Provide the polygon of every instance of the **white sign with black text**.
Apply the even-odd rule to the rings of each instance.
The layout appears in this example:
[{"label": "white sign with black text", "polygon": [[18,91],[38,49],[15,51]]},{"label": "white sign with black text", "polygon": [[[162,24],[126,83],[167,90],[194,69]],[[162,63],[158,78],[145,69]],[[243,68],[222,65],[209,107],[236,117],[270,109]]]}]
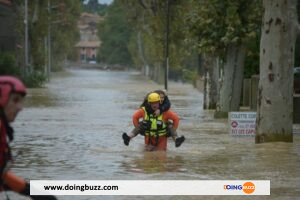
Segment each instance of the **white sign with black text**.
[{"label": "white sign with black text", "polygon": [[229,118],[228,116],[229,126],[229,134],[235,136],[254,136],[255,134],[256,113],[257,112],[229,112]]}]

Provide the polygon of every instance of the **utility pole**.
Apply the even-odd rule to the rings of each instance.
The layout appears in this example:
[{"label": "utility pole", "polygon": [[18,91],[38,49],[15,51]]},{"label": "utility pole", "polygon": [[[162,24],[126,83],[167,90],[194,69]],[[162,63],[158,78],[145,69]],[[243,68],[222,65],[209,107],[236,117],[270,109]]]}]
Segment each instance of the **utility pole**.
[{"label": "utility pole", "polygon": [[24,44],[25,48],[24,57],[25,57],[24,70],[24,76],[26,77],[28,74],[28,69],[27,69],[29,65],[28,58],[28,0],[25,0],[25,14],[24,19],[25,17],[24,21],[25,25],[25,42],[24,40],[25,46]]},{"label": "utility pole", "polygon": [[51,64],[51,15],[50,17],[51,13],[51,7],[50,0],[48,0],[48,16],[49,14],[48,19],[48,34],[47,38],[48,48],[48,59],[47,74],[47,78],[49,82],[50,80]]},{"label": "utility pole", "polygon": [[166,30],[165,53],[165,90],[168,90],[168,82],[169,66],[169,29],[170,13],[170,0],[165,0],[167,1],[167,5],[166,22],[167,22],[166,25]]}]

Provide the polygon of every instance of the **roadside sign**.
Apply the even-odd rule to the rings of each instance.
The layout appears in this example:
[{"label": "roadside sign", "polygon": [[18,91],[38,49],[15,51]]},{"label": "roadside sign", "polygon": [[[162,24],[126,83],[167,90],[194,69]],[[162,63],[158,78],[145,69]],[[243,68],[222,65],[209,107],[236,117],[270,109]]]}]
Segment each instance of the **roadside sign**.
[{"label": "roadside sign", "polygon": [[229,134],[233,136],[255,136],[255,130],[256,116],[256,112],[230,112],[229,115],[228,119],[229,125]]}]

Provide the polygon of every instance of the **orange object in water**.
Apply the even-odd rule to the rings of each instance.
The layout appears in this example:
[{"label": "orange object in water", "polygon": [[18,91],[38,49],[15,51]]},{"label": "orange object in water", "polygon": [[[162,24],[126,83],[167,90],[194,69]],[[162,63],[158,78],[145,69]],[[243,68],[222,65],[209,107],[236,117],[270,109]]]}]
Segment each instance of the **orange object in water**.
[{"label": "orange object in water", "polygon": [[9,172],[5,172],[3,176],[3,180],[4,184],[10,188],[12,190],[16,192],[20,192],[24,191],[26,185],[26,181],[24,179],[13,174],[12,172],[8,171]]},{"label": "orange object in water", "polygon": [[145,136],[145,140],[146,150],[149,151],[166,151],[167,147],[167,137],[165,136],[160,136],[158,139],[157,146],[156,143],[156,136],[153,137]]}]

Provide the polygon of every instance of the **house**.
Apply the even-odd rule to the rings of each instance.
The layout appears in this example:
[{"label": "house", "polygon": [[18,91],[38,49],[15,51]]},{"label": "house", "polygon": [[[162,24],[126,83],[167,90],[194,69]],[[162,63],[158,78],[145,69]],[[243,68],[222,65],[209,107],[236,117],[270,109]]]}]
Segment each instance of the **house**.
[{"label": "house", "polygon": [[102,19],[96,14],[86,13],[82,13],[78,22],[77,26],[79,30],[80,34],[80,40],[75,46],[77,49],[78,54],[78,58],[77,60],[82,63],[85,63],[91,61],[96,61],[97,59],[98,50],[99,50],[101,43],[97,35],[98,32],[97,25]]},{"label": "house", "polygon": [[79,60],[83,63],[85,63],[89,61],[96,61],[98,50],[100,46],[100,41],[80,41],[74,46],[79,49]]}]

